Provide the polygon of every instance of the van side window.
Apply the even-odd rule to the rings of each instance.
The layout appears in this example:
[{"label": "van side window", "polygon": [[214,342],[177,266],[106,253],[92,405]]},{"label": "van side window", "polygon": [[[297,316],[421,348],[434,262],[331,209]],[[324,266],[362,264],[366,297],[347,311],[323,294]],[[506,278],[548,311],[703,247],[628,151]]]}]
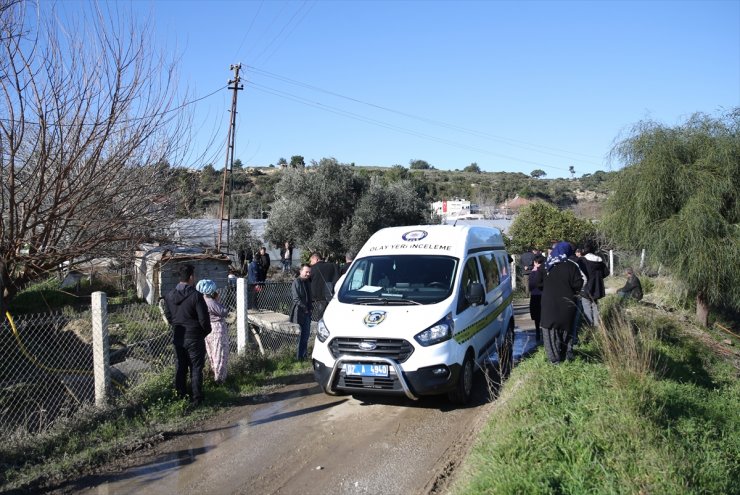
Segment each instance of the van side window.
[{"label": "van side window", "polygon": [[475,257],[471,257],[467,261],[463,270],[461,282],[461,289],[459,293],[457,312],[460,313],[470,306],[467,300],[466,296],[468,293],[468,289],[473,282],[480,282],[480,278],[479,274],[478,265]]},{"label": "van side window", "polygon": [[498,256],[496,257],[500,267],[501,275],[505,278],[509,272],[508,261],[505,256]]},{"label": "van side window", "polygon": [[489,292],[496,288],[499,284],[499,269],[495,258],[493,254],[484,254],[480,256],[480,261],[486,285],[486,292]]}]

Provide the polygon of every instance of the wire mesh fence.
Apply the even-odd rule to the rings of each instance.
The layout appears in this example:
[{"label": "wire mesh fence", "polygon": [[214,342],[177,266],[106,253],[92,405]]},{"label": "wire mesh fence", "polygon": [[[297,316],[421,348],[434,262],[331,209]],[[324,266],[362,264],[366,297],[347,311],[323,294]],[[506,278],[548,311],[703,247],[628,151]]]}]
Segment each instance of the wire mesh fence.
[{"label": "wire mesh fence", "polygon": [[11,433],[20,430],[33,433],[43,430],[57,418],[72,413],[83,404],[92,402],[94,398],[94,386],[91,320],[83,314],[60,314],[26,315],[14,319],[4,318],[0,331],[0,426],[4,432]]},{"label": "wire mesh fence", "polygon": [[[93,308],[87,311],[52,314],[27,315],[3,319],[0,329],[0,436],[18,433],[38,433],[50,427],[56,420],[73,414],[83,406],[95,403],[96,396],[93,349]],[[141,304],[108,305],[104,315],[104,324],[108,334],[108,360],[112,393],[118,395],[137,383],[148,373],[161,371],[174,363],[171,332],[157,305]],[[244,324],[248,331],[247,345],[256,346],[264,355],[278,355],[297,348],[300,329],[288,320],[291,305],[290,282],[266,282],[261,284],[248,284],[246,292],[246,320]],[[220,301],[231,310],[227,320],[229,325],[230,353],[238,353],[237,319],[239,299],[236,287],[220,287]]]}]

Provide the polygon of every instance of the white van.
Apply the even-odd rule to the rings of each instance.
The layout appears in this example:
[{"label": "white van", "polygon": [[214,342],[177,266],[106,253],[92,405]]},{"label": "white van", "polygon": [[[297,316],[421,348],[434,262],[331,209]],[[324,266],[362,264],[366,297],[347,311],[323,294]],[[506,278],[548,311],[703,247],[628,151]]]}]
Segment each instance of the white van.
[{"label": "white van", "polygon": [[508,375],[512,361],[514,322],[509,261],[499,229],[477,226],[425,225],[421,226],[385,228],[375,233],[362,248],[346,275],[337,284],[338,290],[318,324],[312,358],[315,378],[326,393],[366,393],[403,394],[414,400],[420,396],[447,393],[454,402],[465,403],[470,397],[474,372],[481,367],[494,350],[499,351],[502,379]]}]

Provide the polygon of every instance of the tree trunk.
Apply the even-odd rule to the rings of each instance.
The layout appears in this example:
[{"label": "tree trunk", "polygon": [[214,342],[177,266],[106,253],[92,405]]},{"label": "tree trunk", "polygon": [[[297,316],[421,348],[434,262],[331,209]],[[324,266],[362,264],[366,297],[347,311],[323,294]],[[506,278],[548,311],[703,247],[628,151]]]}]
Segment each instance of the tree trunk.
[{"label": "tree trunk", "polygon": [[709,307],[707,303],[703,298],[701,293],[696,296],[696,318],[698,323],[703,326],[706,327],[708,324]]}]

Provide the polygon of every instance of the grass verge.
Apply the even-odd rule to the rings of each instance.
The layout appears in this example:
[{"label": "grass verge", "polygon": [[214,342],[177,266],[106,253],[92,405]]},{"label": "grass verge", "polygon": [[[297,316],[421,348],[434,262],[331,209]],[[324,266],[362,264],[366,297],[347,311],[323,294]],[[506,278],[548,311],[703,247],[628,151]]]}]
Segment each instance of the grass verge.
[{"label": "grass verge", "polygon": [[266,358],[255,352],[249,352],[229,361],[229,375],[224,385],[216,386],[209,371],[205,373],[205,403],[192,411],[186,401],[176,399],[172,385],[174,370],[170,368],[151,374],[104,411],[91,407],[70,418],[60,421],[47,431],[38,435],[12,437],[0,445],[0,492],[36,493],[61,481],[81,475],[124,455],[144,449],[215,415],[220,409],[243,402],[244,397],[267,392],[278,384],[310,374],[310,364],[295,362],[293,352]]},{"label": "grass verge", "polygon": [[627,309],[613,307],[608,324],[585,338],[574,361],[556,367],[547,363],[542,350],[520,364],[504,387],[499,404],[464,465],[452,492],[457,494],[488,493],[504,494],[515,493],[696,493],[740,494],[740,387],[737,364],[721,356],[691,334],[698,330],[674,315],[640,305],[632,305]]}]

